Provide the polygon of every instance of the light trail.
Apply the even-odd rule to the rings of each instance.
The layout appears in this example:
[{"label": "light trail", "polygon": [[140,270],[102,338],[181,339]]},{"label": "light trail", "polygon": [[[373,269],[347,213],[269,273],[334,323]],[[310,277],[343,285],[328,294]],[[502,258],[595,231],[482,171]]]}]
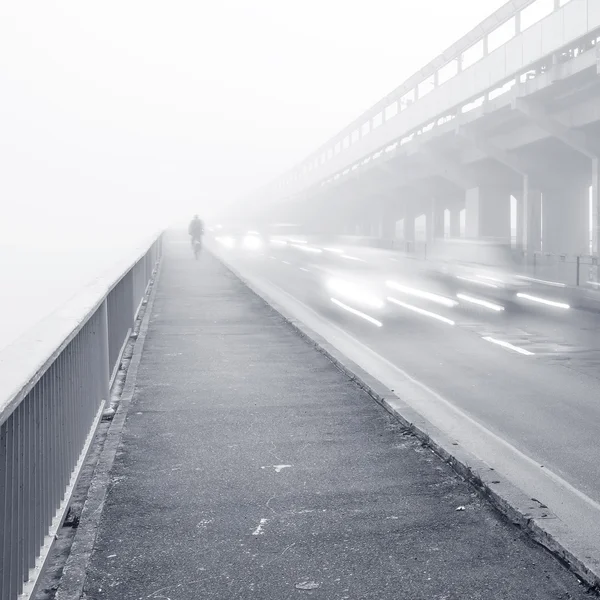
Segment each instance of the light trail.
[{"label": "light trail", "polygon": [[558,302],[535,296],[527,294],[522,293],[518,293],[515,295],[519,298],[542,304],[549,306],[566,310],[570,309],[570,305],[562,302]]},{"label": "light trail", "polygon": [[396,305],[407,309],[417,313],[437,320],[452,326],[455,325],[455,321],[454,321],[436,313],[431,312],[401,301],[395,298],[391,297],[387,297],[388,301]]},{"label": "light trail", "polygon": [[482,339],[510,350],[514,351],[520,354],[529,356],[534,355],[534,353],[505,341],[496,339],[489,336],[482,337]]},{"label": "light trail", "polygon": [[554,287],[558,287],[563,288],[567,287],[565,283],[551,281],[539,279],[527,276],[519,275],[518,278],[529,282],[538,283]]},{"label": "light trail", "polygon": [[455,307],[459,303],[452,299],[436,294],[422,290],[405,286],[393,281],[386,281],[386,285],[392,289],[402,292],[409,295],[432,301],[439,304],[449,307]]},{"label": "light trail", "polygon": [[500,312],[506,310],[503,306],[495,304],[491,302],[466,295],[467,294],[458,293],[457,298],[470,303],[484,307],[497,312]]},{"label": "light trail", "polygon": [[457,279],[478,285],[491,288],[498,288],[498,286],[492,283],[491,283],[477,279],[461,276],[456,276]]},{"label": "light trail", "polygon": [[338,300],[332,297],[331,300],[334,304],[347,311],[369,322],[378,327],[382,327],[382,323],[376,319],[343,303]]},{"label": "light trail", "polygon": [[363,259],[349,255],[345,254],[342,254],[341,257],[347,259],[361,262],[366,263],[367,261]]}]

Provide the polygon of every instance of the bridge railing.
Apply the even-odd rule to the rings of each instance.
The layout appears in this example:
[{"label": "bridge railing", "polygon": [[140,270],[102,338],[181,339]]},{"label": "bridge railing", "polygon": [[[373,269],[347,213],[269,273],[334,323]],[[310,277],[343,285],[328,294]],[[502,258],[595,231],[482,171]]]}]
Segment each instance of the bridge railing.
[{"label": "bridge railing", "polygon": [[545,61],[555,55],[558,59],[566,47],[583,40],[576,52],[589,50],[600,27],[600,11],[597,0],[511,0],[426,66],[372,107],[292,169],[261,191],[259,195],[277,199],[291,197],[312,186],[335,180],[350,174],[366,161],[375,160],[434,127],[441,125],[509,91],[516,85],[529,80],[533,71],[541,73],[545,68]]},{"label": "bridge railing", "polygon": [[148,241],[134,258],[119,266],[87,288],[62,308],[42,321],[30,332],[0,352],[0,599],[7,600],[31,597],[47,557],[55,535],[63,520],[80,471],[109,397],[111,384],[119,367],[122,354],[161,256],[161,235]]}]

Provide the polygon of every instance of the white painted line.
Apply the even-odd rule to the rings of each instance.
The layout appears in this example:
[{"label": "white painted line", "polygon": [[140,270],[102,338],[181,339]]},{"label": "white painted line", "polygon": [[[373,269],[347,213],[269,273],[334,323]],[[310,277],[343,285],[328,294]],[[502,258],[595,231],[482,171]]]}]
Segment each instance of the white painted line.
[{"label": "white painted line", "polygon": [[455,300],[436,294],[422,290],[405,286],[393,281],[386,281],[386,285],[392,289],[420,298],[430,300],[436,303],[449,307],[453,307],[459,304]]},{"label": "white painted line", "polygon": [[278,259],[274,256],[269,256],[270,259],[276,260]]},{"label": "white painted line", "polygon": [[523,299],[553,307],[568,310],[571,306],[565,303],[559,302],[554,301],[543,298],[522,293],[517,293],[516,296]]},{"label": "white painted line", "polygon": [[338,306],[351,313],[362,318],[367,321],[378,327],[382,327],[382,323],[374,318],[364,313],[344,304],[335,298],[331,298],[331,301]]},{"label": "white painted line", "polygon": [[262,535],[264,534],[263,527],[268,521],[269,520],[265,518],[261,518],[259,524],[255,530],[253,531],[252,535],[259,536],[257,535]]},{"label": "white painted line", "polygon": [[534,353],[509,343],[505,341],[496,339],[489,336],[482,337],[482,339],[505,348],[516,352],[520,354],[529,356],[534,355]]},{"label": "white painted line", "polygon": [[472,297],[461,293],[457,293],[457,298],[467,302],[481,306],[497,312],[500,312],[506,310],[503,306],[495,304],[491,302],[477,298]]},{"label": "white painted line", "polygon": [[455,321],[454,321],[436,313],[431,312],[420,308],[410,304],[405,303],[395,298],[391,297],[387,297],[387,300],[392,303],[422,315],[430,317],[445,323],[449,325],[455,325]]},{"label": "white painted line", "polygon": [[498,288],[498,286],[489,282],[467,277],[460,276],[456,276],[457,279],[478,285],[493,288]]},{"label": "white painted line", "polygon": [[334,253],[339,254],[343,254],[344,252],[343,250],[335,248],[329,247],[324,247],[323,250]]},{"label": "white painted line", "polygon": [[299,267],[300,270],[306,272],[310,272],[309,269],[307,269],[303,267]]},{"label": "white painted line", "polygon": [[291,265],[291,263],[287,261],[283,260],[281,262],[287,265]]}]

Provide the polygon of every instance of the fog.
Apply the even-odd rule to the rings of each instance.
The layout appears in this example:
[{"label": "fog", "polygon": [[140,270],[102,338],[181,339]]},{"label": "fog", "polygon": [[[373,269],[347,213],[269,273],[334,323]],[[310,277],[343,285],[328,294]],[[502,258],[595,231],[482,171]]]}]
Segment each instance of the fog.
[{"label": "fog", "polygon": [[25,239],[54,244],[68,235],[69,244],[152,229],[174,218],[185,218],[194,211],[209,215],[222,205],[241,199],[295,163],[503,3],[498,0],[415,0],[407,1],[375,0],[368,3],[324,2],[283,3],[274,0],[205,2],[107,1],[103,2],[7,0],[0,5],[0,85],[1,89],[0,194],[10,217],[2,219],[0,234],[5,242]]},{"label": "fog", "polygon": [[284,172],[503,3],[499,0],[413,0],[409,1],[375,0],[368,3],[325,2],[283,3],[275,0],[202,2],[190,1],[107,0],[103,2],[6,0],[0,4],[0,192],[4,216],[0,221],[0,258],[4,274],[0,324],[0,346],[8,344],[121,258],[134,250],[148,235],[174,222],[184,223],[196,212],[208,221]]}]

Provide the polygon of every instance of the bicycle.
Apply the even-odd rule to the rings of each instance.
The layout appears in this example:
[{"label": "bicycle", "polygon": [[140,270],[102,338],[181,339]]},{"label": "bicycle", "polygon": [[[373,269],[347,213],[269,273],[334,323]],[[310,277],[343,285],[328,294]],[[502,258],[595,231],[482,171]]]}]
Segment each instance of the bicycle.
[{"label": "bicycle", "polygon": [[200,255],[202,244],[201,245],[201,240],[198,238],[192,238],[192,247],[195,259],[198,260]]}]

